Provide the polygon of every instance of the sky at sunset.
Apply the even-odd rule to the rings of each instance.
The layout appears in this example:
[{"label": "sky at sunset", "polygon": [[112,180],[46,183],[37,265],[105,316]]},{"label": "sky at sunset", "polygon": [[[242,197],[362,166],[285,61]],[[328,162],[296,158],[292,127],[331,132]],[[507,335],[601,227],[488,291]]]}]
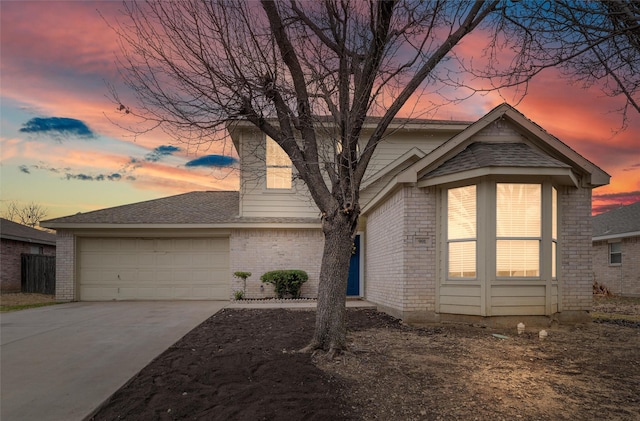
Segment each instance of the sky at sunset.
[{"label": "sky at sunset", "polygon": [[[115,34],[104,22],[115,15],[120,7],[119,1],[33,1],[4,1],[0,1],[0,210],[4,211],[9,202],[20,204],[35,202],[47,209],[47,219],[197,190],[234,190],[238,189],[236,154],[229,144],[216,144],[198,148],[174,141],[159,130],[134,138],[122,126],[124,117],[110,100],[107,84],[119,84],[115,56],[119,48]],[[628,128],[620,133],[621,117],[615,110],[624,104],[622,100],[605,97],[595,88],[584,90],[561,78],[551,69],[541,74],[529,87],[528,94],[515,108],[611,175],[611,184],[594,190],[594,212],[640,200],[640,116],[632,110]],[[475,120],[510,97],[493,93],[485,96],[475,96],[459,105],[443,107],[432,118]],[[473,39],[466,39],[458,52],[478,51]]]}]

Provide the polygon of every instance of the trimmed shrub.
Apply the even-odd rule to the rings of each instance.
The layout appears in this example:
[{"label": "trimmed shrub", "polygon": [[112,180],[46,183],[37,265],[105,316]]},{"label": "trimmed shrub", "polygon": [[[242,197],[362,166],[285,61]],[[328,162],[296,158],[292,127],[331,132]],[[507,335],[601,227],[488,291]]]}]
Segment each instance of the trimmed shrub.
[{"label": "trimmed shrub", "polygon": [[264,274],[260,278],[263,283],[269,283],[274,285],[275,291],[277,298],[284,298],[289,295],[292,298],[299,298],[302,284],[308,280],[308,275],[305,271],[299,270],[278,270],[274,271],[271,271]]}]

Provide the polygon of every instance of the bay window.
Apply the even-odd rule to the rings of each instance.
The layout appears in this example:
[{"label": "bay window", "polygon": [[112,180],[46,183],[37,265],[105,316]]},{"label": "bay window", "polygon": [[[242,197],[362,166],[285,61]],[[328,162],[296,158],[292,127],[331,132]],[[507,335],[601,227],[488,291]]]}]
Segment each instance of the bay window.
[{"label": "bay window", "polygon": [[496,277],[540,277],[541,210],[541,184],[515,184],[497,183],[496,188]]},{"label": "bay window", "polygon": [[476,185],[462,187],[448,190],[448,221],[447,225],[448,229],[447,241],[448,245],[448,278],[476,278],[476,244],[477,218],[476,205],[477,201],[476,196]]},{"label": "bay window", "polygon": [[536,280],[557,278],[558,229],[558,192],[550,183],[506,183],[487,180],[474,185],[446,189],[443,198],[446,202],[446,234],[443,238],[446,242],[446,280],[494,279],[499,282],[511,279]]}]

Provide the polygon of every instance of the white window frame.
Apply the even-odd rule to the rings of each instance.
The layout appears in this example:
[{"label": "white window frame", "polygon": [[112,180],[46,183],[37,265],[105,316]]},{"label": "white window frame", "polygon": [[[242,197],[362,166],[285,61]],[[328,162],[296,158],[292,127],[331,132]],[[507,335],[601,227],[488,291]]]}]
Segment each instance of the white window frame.
[{"label": "white window frame", "polygon": [[[541,183],[504,183],[499,181],[495,183],[496,189],[496,193],[493,202],[496,209],[496,227],[495,248],[496,270],[495,275],[496,279],[510,279],[514,278],[525,279],[540,279],[542,272],[542,261],[541,257],[542,249],[542,233],[544,229],[543,213],[542,211],[543,187]],[[539,195],[538,199],[539,207],[537,210],[539,217],[539,223],[537,236],[517,235],[510,236],[506,235],[498,236],[498,185],[529,186],[537,186],[539,189]],[[512,241],[527,246],[537,244],[537,274],[529,274],[525,273],[521,275],[515,275],[511,269],[510,274],[506,275],[498,273],[498,246],[500,242]]]},{"label": "white window frame", "polygon": [[[558,191],[552,182],[546,180],[526,181],[513,177],[490,177],[482,179],[476,179],[474,183],[459,183],[442,186],[442,226],[443,268],[442,272],[444,283],[455,283],[459,281],[481,280],[485,281],[492,280],[499,283],[544,282],[558,280],[558,266],[560,247],[560,216],[558,198]],[[516,184],[535,184],[541,186],[540,233],[538,237],[524,238],[534,240],[539,242],[538,276],[497,276],[497,241],[504,237],[497,237],[497,187],[499,183]],[[448,206],[447,199],[449,190],[470,185],[476,185],[476,212],[477,224],[476,239],[476,274],[475,278],[449,277],[449,244],[454,241],[463,241],[464,239],[448,240]]]},{"label": "white window frame", "polygon": [[[608,243],[608,258],[609,266],[620,266],[622,263],[622,242],[620,241],[616,241]],[[613,262],[612,259],[614,255],[620,256],[619,257],[619,262]],[[613,251],[613,249],[614,245],[619,247],[619,251]]]},{"label": "white window frame", "polygon": [[[446,278],[449,280],[478,280],[478,186],[474,184],[462,186],[454,187],[445,190],[446,204],[447,213],[445,220],[447,221],[446,248]],[[449,192],[458,189],[468,188],[473,187],[476,200],[475,207],[475,231],[473,237],[460,237],[450,238],[449,227]],[[473,243],[473,250],[475,261],[474,276],[464,276],[464,270],[462,276],[451,276],[450,257],[450,247],[455,244],[467,244],[469,243]]]}]

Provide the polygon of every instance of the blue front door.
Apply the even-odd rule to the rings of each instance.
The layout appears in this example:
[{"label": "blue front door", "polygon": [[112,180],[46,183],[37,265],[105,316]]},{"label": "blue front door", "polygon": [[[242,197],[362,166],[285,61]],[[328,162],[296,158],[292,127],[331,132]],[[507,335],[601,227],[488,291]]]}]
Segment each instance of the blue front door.
[{"label": "blue front door", "polygon": [[350,261],[349,273],[347,289],[347,296],[360,296],[360,235],[356,235],[354,242],[354,251],[351,256]]}]

